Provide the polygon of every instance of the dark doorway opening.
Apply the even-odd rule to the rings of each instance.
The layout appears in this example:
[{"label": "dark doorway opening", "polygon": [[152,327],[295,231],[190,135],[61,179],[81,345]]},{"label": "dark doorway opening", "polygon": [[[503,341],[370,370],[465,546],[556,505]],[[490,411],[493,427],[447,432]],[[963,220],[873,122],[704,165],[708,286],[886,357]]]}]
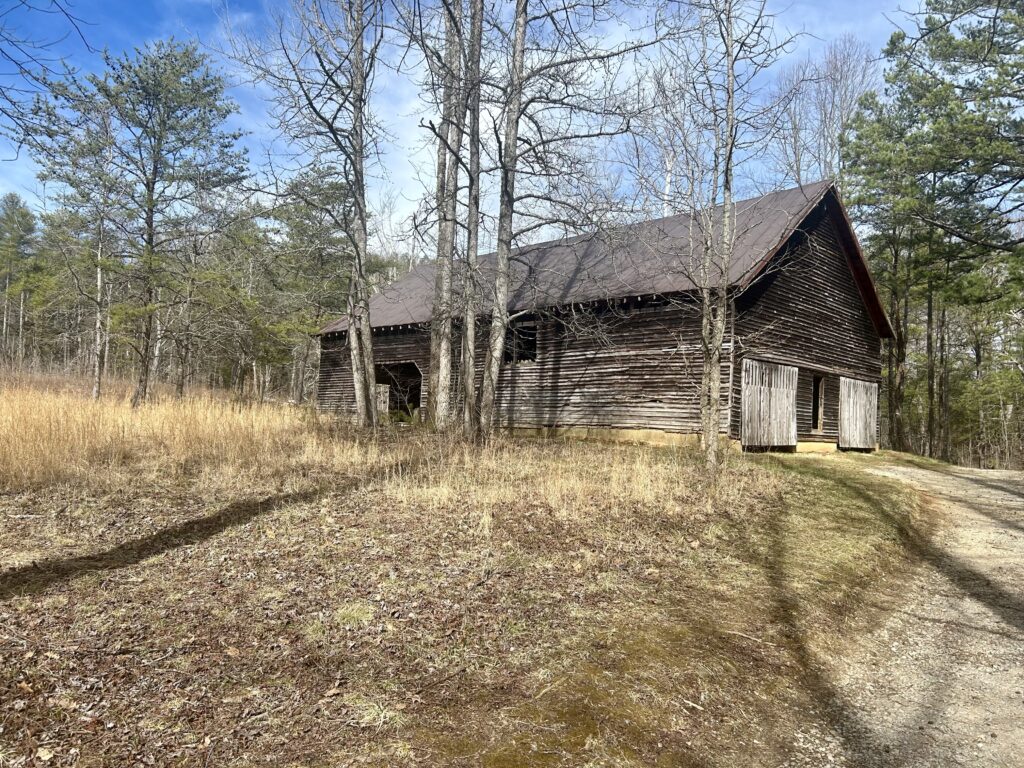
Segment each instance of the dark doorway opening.
[{"label": "dark doorway opening", "polygon": [[411,362],[375,364],[375,380],[377,385],[388,385],[388,413],[400,417],[413,417],[421,406],[422,375],[417,365]]},{"label": "dark doorway opening", "polygon": [[824,377],[820,375],[814,375],[812,381],[812,431],[817,432],[824,432]]}]

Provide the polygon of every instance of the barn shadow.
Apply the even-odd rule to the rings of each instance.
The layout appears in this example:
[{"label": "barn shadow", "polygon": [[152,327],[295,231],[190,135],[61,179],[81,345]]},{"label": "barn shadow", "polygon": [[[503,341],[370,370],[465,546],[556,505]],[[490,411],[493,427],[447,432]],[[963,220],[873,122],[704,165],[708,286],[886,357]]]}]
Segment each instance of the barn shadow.
[{"label": "barn shadow", "polygon": [[[939,703],[934,700],[918,701],[921,722],[907,724],[902,730],[903,736],[898,744],[887,743],[870,726],[832,678],[826,664],[816,656],[800,623],[800,607],[797,597],[787,582],[785,562],[790,557],[781,518],[776,518],[769,533],[769,553],[764,567],[770,587],[773,617],[783,629],[787,646],[799,667],[804,688],[828,723],[840,737],[852,765],[864,768],[896,768],[914,763],[913,755],[926,748],[929,738],[925,724]],[[1024,599],[1001,588],[970,565],[932,542],[927,534],[894,515],[882,497],[867,484],[854,482],[827,467],[806,463],[786,462],[786,470],[836,484],[868,504],[896,533],[904,550],[943,576],[949,583],[994,612],[1007,626],[1024,632]],[[936,687],[936,696],[941,692],[942,685]],[[952,686],[952,681],[940,681]]]},{"label": "barn shadow", "polygon": [[399,472],[416,471],[423,462],[422,458],[412,461],[391,463],[345,484],[332,485],[328,488],[318,486],[307,491],[277,494],[258,499],[244,499],[230,503],[213,514],[185,521],[159,530],[149,535],[117,545],[101,552],[67,558],[53,558],[8,570],[0,575],[0,602],[15,596],[35,595],[57,584],[87,573],[117,570],[131,566],[169,551],[202,543],[229,529],[243,525],[287,505],[305,503],[321,497],[327,490],[333,493],[351,491],[363,485]]}]

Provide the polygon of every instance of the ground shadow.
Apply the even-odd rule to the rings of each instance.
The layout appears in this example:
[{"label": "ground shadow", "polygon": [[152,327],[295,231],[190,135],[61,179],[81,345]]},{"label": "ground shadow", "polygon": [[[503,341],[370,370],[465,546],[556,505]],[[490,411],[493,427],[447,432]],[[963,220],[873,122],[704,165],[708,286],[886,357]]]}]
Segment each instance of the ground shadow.
[{"label": "ground shadow", "polygon": [[[992,471],[973,469],[969,472],[958,472],[951,467],[947,467],[942,465],[934,466],[910,460],[903,460],[908,464],[916,469],[924,470],[947,477],[952,477],[984,489],[1012,496],[1014,505],[1020,505],[1024,511],[1024,488],[990,478],[979,476],[977,472]],[[961,504],[996,522],[1024,533],[1024,521],[1005,517],[997,514],[989,507],[980,502],[957,497],[956,502]]]},{"label": "ground shadow", "polygon": [[98,553],[68,558],[55,558],[12,569],[0,575],[0,602],[16,595],[31,595],[44,591],[55,583],[71,579],[84,573],[114,570],[134,565],[173,549],[198,544],[230,528],[245,524],[255,518],[287,504],[309,501],[320,492],[320,491],[297,494],[283,494],[264,498],[238,501],[229,504],[214,514],[180,523],[160,530],[150,535],[118,545]]},{"label": "ground shadow", "polygon": [[801,625],[799,599],[789,585],[785,563],[789,556],[783,524],[785,515],[781,514],[772,520],[769,535],[769,552],[764,568],[772,599],[771,612],[773,621],[781,627],[786,647],[792,655],[799,669],[801,686],[813,702],[818,712],[842,741],[845,752],[852,766],[875,766],[888,764],[878,760],[878,755],[884,755],[884,748],[869,725],[863,721],[856,707],[847,701],[830,677],[826,668],[816,657]]},{"label": "ground shadow", "polygon": [[0,601],[19,595],[35,595],[54,585],[86,573],[114,570],[134,565],[173,549],[199,544],[231,528],[242,525],[283,506],[311,501],[328,492],[350,491],[381,478],[416,471],[424,461],[420,459],[387,464],[350,481],[300,492],[284,493],[257,499],[248,499],[232,502],[215,513],[161,529],[152,534],[126,542],[97,553],[67,558],[53,558],[12,569],[0,574]]},{"label": "ground shadow", "polygon": [[[873,506],[896,531],[905,550],[927,563],[973,599],[985,605],[1000,617],[1003,622],[1020,631],[1024,631],[1024,597],[1012,594],[996,584],[987,576],[956,556],[936,545],[926,534],[894,516],[883,500],[867,486],[854,483],[827,467],[813,467],[809,464],[787,466],[791,471],[816,477],[836,483]],[[957,503],[962,503],[963,499],[957,499]]]},{"label": "ground shadow", "polygon": [[[785,564],[787,555],[785,533],[781,528],[782,519],[777,519],[771,537],[772,545],[765,567],[773,598],[773,614],[786,633],[787,644],[802,672],[805,688],[842,740],[852,765],[867,767],[908,765],[926,736],[926,729],[909,726],[903,730],[907,737],[897,746],[884,743],[831,680],[825,665],[816,658],[800,626],[798,601],[787,583]],[[994,612],[1006,625],[1024,632],[1024,599],[1007,592],[963,560],[938,547],[927,534],[895,515],[882,497],[867,484],[854,482],[831,467],[808,463],[785,462],[786,470],[837,484],[866,503],[895,530],[905,551],[934,569],[959,589]],[[937,702],[922,701],[920,705],[922,727]]]}]

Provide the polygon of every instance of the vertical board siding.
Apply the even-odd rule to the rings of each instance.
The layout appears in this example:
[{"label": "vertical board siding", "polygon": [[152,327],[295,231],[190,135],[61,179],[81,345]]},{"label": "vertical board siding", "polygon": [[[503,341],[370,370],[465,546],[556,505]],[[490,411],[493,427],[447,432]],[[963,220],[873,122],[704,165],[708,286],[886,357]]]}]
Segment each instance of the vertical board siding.
[{"label": "vertical board siding", "polygon": [[386,415],[389,411],[390,399],[390,385],[386,384],[376,384],[376,408],[378,413]]},{"label": "vertical board siding", "polygon": [[[799,440],[836,441],[839,434],[839,377],[844,374],[865,380],[879,380],[881,371],[881,340],[868,314],[827,203],[813,213],[761,277],[736,299],[737,381],[744,358],[751,357],[799,367],[797,393],[797,428]],[[825,375],[824,429],[819,433],[812,430],[811,418],[812,378],[816,372]],[[734,386],[733,437],[740,437],[742,415],[738,380]]]},{"label": "vertical board siding", "polygon": [[796,403],[798,368],[746,359],[742,366],[741,441],[744,446],[759,447],[784,447],[795,446],[797,442],[797,426]]},{"label": "vertical board siding", "polygon": [[839,446],[843,448],[872,449],[876,446],[878,401],[878,383],[842,377],[840,381],[840,411]]}]

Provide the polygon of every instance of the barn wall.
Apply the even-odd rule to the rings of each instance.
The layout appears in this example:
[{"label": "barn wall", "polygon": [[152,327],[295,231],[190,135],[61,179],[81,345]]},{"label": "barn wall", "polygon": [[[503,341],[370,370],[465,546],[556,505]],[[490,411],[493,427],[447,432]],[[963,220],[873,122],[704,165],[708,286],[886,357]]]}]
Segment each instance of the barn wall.
[{"label": "barn wall", "polygon": [[[321,410],[338,411],[354,411],[355,401],[350,357],[345,334],[321,337],[321,353],[318,377],[317,405]],[[429,342],[429,331],[415,328],[399,331],[374,333],[374,357],[377,364],[415,362],[423,374],[421,401],[425,404],[428,394]]]},{"label": "barn wall", "polygon": [[[807,221],[802,232],[795,235],[762,277],[736,299],[735,330],[737,341],[737,369],[744,356],[786,363],[800,368],[797,393],[798,439],[835,442],[839,434],[839,375],[876,381],[881,377],[881,340],[868,314],[838,236],[835,221],[824,203]],[[815,372],[825,374],[825,401],[824,430],[821,434],[811,432],[812,378]],[[738,437],[740,388],[737,378],[734,391],[732,434]]]},{"label": "barn wall", "polygon": [[[499,382],[498,402],[503,423],[508,426],[588,427],[622,429],[653,429],[689,433],[700,431],[699,390],[702,363],[697,315],[694,307],[666,306],[614,310],[598,320],[574,321],[566,325],[555,319],[544,320],[538,335],[538,361],[504,367]],[[729,364],[722,365],[722,402],[727,404]],[[723,409],[722,430],[728,427],[728,413]]]},{"label": "barn wall", "polygon": [[[694,307],[665,306],[617,308],[598,317],[568,322],[550,317],[539,320],[536,361],[502,366],[497,395],[500,424],[510,427],[587,427],[633,429],[651,428],[674,432],[700,431],[698,391],[701,371],[699,328]],[[342,337],[323,337],[318,396],[319,408],[329,410],[352,410],[354,400],[347,348]],[[377,363],[415,361],[424,373],[423,400],[425,404],[429,361],[429,330],[374,333],[375,357]],[[728,350],[722,368],[723,432],[728,425],[729,370]],[[478,330],[477,362],[482,366],[487,339],[486,327]],[[462,393],[456,370],[452,383],[455,398]],[[458,342],[452,353],[459,359]],[[483,376],[478,366],[477,380]]]},{"label": "barn wall", "polygon": [[[624,305],[584,322],[577,318],[567,325],[553,317],[540,319],[537,361],[503,367],[497,392],[501,424],[522,427],[585,427],[627,429],[655,429],[683,433],[700,431],[698,393],[701,361],[696,307]],[[881,374],[881,344],[852,275],[830,211],[822,204],[759,280],[737,298],[731,324],[736,340],[735,365],[730,365],[730,348],[723,357],[723,407],[732,402],[731,410],[723,413],[723,428],[739,438],[742,357],[746,356],[798,366],[797,429],[799,440],[837,441],[839,422],[839,376],[878,381]],[[322,409],[352,409],[353,395],[348,355],[343,336],[323,337],[318,402]],[[426,403],[429,362],[429,330],[375,331],[375,357],[378,363],[415,361],[424,375],[422,398]],[[825,375],[824,430],[811,432],[812,378],[815,372]],[[483,363],[487,326],[478,329],[478,365]],[[452,382],[454,398],[461,394],[456,370]],[[458,363],[458,343],[452,353]]]}]

